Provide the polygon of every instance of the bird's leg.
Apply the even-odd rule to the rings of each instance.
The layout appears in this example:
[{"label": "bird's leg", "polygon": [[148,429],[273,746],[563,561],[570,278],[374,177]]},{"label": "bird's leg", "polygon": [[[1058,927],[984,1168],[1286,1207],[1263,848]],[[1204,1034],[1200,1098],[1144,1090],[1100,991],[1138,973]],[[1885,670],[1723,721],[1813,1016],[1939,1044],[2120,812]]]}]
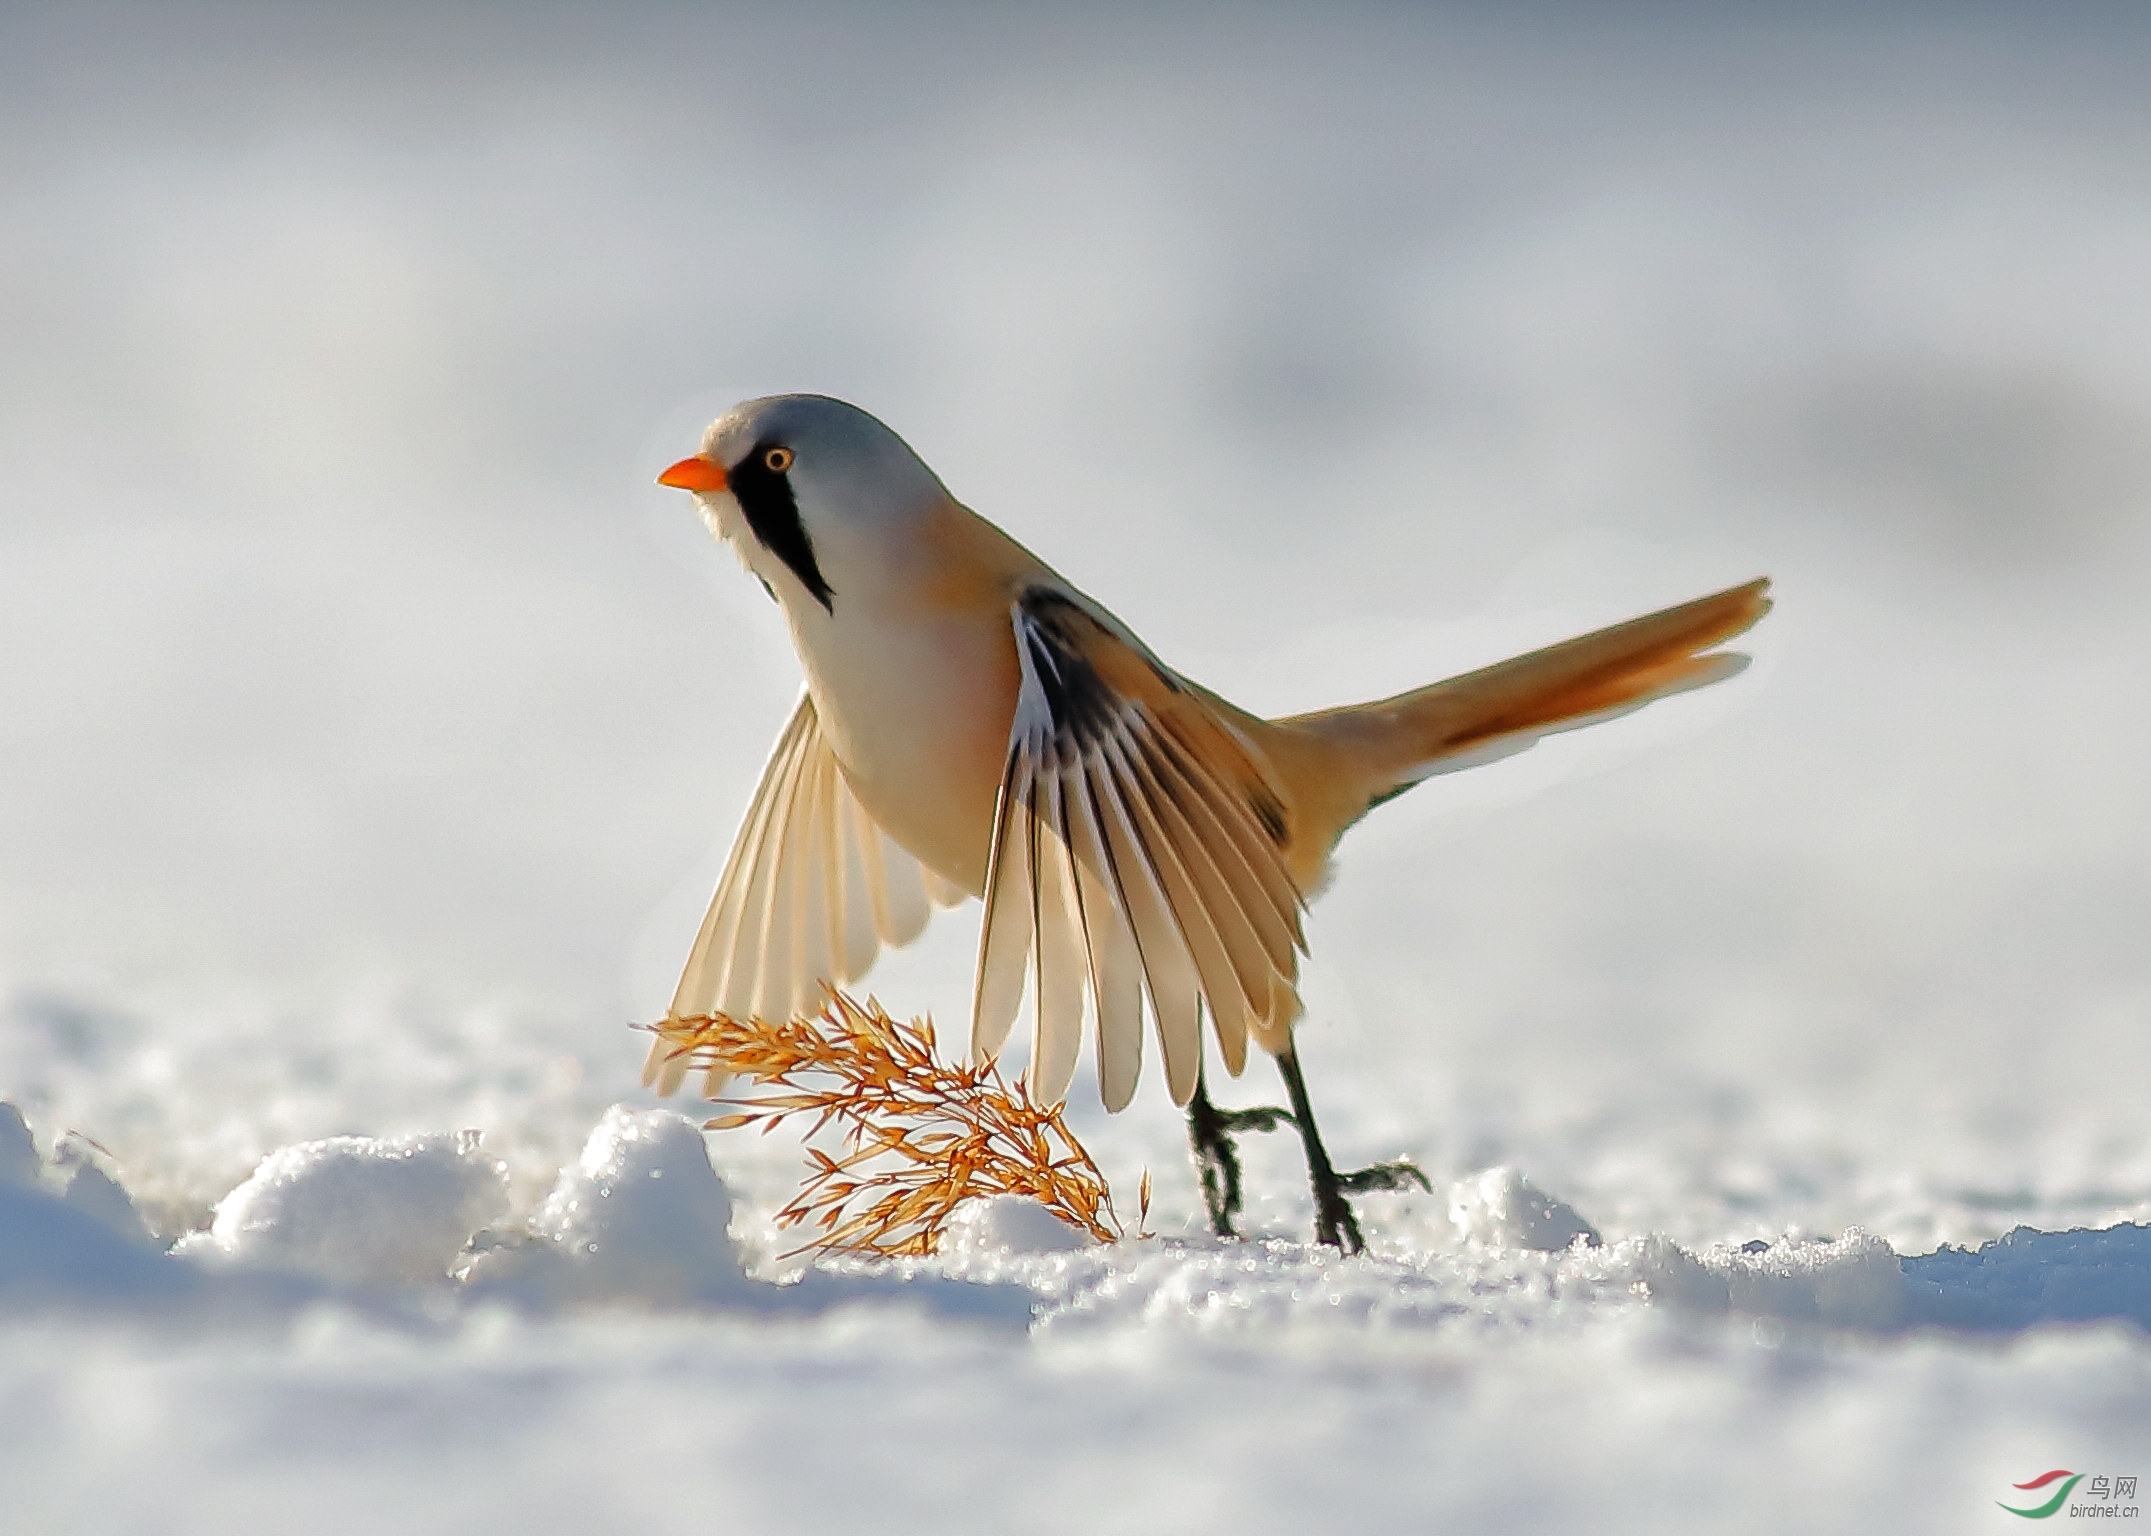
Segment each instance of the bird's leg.
[{"label": "bird's leg", "polygon": [[1340,1175],[1333,1169],[1317,1128],[1295,1048],[1289,1047],[1275,1058],[1285,1081],[1305,1152],[1316,1211],[1316,1241],[1337,1247],[1349,1256],[1364,1250],[1364,1240],[1345,1194],[1382,1189],[1395,1189],[1414,1182],[1431,1193],[1431,1186],[1422,1171],[1405,1159]]},{"label": "bird's leg", "polygon": [[1249,1131],[1271,1131],[1292,1120],[1290,1113],[1274,1107],[1229,1111],[1219,1109],[1209,1098],[1201,1073],[1187,1109],[1189,1140],[1198,1167],[1203,1194],[1213,1233],[1226,1239],[1238,1236],[1235,1220],[1242,1207],[1242,1174],[1233,1137]]},{"label": "bird's leg", "polygon": [[1316,1212],[1316,1234],[1318,1243],[1339,1247],[1346,1255],[1362,1252],[1365,1243],[1320,1137],[1294,1048],[1289,1047],[1275,1058],[1288,1090],[1305,1153]]}]

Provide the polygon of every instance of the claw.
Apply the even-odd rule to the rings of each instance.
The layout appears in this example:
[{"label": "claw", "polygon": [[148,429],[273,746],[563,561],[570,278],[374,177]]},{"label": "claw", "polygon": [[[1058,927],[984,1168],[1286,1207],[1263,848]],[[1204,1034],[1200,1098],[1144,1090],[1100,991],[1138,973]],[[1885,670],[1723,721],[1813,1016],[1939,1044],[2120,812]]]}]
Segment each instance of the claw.
[{"label": "claw", "polygon": [[1337,1175],[1337,1187],[1343,1192],[1355,1194],[1373,1191],[1390,1191],[1403,1189],[1414,1184],[1427,1193],[1433,1192],[1431,1183],[1423,1171],[1408,1159],[1400,1159]]}]

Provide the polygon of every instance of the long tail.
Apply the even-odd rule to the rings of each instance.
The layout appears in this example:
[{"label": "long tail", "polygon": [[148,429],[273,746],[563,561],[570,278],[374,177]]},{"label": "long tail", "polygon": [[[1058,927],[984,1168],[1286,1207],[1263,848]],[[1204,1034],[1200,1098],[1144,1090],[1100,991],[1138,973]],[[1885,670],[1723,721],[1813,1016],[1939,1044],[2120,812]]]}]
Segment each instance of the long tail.
[{"label": "long tail", "polygon": [[1555,730],[1571,728],[1733,675],[1748,663],[1744,655],[1711,649],[1753,626],[1770,608],[1767,578],[1600,630],[1458,677],[1380,701],[1334,709],[1272,722],[1286,732],[1301,733],[1322,743],[1332,771],[1349,783],[1338,807],[1338,832],[1371,807],[1436,773],[1505,755]]}]

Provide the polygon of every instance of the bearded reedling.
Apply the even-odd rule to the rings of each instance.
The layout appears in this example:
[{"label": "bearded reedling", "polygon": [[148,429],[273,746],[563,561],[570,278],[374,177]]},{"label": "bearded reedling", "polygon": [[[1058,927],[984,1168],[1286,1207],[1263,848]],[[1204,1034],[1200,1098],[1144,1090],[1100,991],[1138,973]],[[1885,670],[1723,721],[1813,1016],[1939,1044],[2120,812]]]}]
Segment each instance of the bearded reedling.
[{"label": "bearded reedling", "polygon": [[[1337,840],[1369,810],[1432,775],[1515,751],[1544,735],[1733,675],[1746,658],[1717,648],[1769,611],[1762,579],[1395,697],[1271,721],[1247,713],[1168,668],[1121,621],[957,500],[899,436],[863,410],[824,396],[786,395],[744,402],[709,427],[699,453],[666,469],[660,482],[692,492],[702,514],[785,611],[807,686],[763,774],[672,1003],[672,1015],[784,1018],[822,1007],[825,988],[861,977],[881,950],[916,938],[934,907],[984,898],[970,1043],[974,1059],[992,1059],[1007,1041],[1027,987],[1035,999],[1029,1086],[1041,1104],[1065,1097],[1088,1023],[1105,1107],[1124,1108],[1140,1074],[1147,1011],[1172,1099],[1186,1108],[1212,1225],[1230,1236],[1239,1200],[1234,1134],[1292,1122],[1306,1151],[1320,1240],[1356,1253],[1364,1244],[1346,1195],[1424,1178],[1404,1162],[1339,1174],[1319,1137],[1293,1039],[1304,900],[1323,887]],[[1201,1019],[1206,1015],[1226,1070],[1241,1073],[1250,1040],[1277,1060],[1292,1109],[1218,1110],[1203,1087]],[[678,1088],[689,1060],[660,1038],[645,1073],[661,1093]]]}]

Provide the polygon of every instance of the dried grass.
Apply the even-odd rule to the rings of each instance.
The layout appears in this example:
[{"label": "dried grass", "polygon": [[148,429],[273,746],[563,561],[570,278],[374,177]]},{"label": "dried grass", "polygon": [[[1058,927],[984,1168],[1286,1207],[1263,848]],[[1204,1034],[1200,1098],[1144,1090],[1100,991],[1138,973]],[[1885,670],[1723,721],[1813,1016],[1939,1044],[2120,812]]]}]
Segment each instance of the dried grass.
[{"label": "dried grass", "polygon": [[700,1066],[716,1063],[773,1091],[730,1102],[739,1108],[706,1123],[712,1129],[776,1126],[807,1119],[807,1137],[836,1126],[841,1155],[808,1145],[809,1175],[800,1193],[775,1217],[781,1228],[811,1225],[816,1234],[804,1248],[886,1257],[930,1255],[937,1250],[950,1215],[965,1200],[999,1194],[1025,1195],[1101,1242],[1123,1235],[1104,1177],[1064,1122],[1062,1105],[1039,1106],[1022,1082],[1007,1083],[994,1065],[952,1065],[937,1059],[932,1021],[897,1022],[871,1000],[865,1006],[833,989],[821,1014],[777,1023],[718,1014],[668,1018],[650,1028]]}]

